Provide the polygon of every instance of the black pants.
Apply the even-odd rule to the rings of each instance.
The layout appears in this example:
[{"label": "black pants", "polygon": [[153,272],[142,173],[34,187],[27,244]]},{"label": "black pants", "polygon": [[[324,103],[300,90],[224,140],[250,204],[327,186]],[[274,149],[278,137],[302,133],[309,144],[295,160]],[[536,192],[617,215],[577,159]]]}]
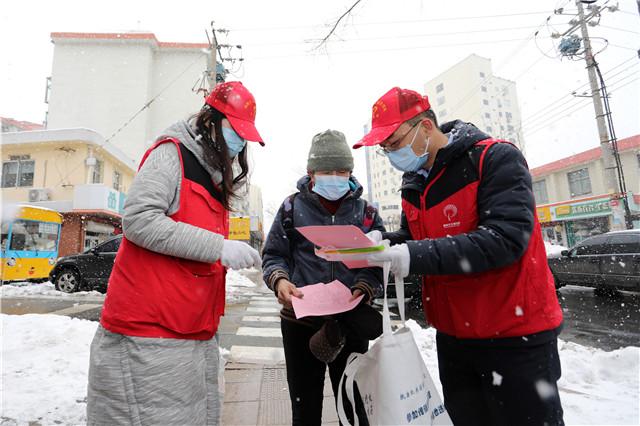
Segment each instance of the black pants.
[{"label": "black pants", "polygon": [[[286,362],[287,378],[292,408],[292,424],[308,426],[321,425],[324,383],[327,364],[316,359],[309,349],[308,344],[311,337],[317,330],[311,327],[283,319],[281,323],[282,336]],[[328,364],[331,382],[337,406],[338,386],[346,364],[347,357],[353,352],[364,353],[368,348],[368,340],[347,334],[346,343],[343,349],[334,362]],[[361,425],[369,425],[359,393],[356,388],[355,392],[356,404],[356,411]],[[353,410],[343,389],[343,398],[345,410],[351,424]]]},{"label": "black pants", "polygon": [[560,401],[557,385],[561,372],[560,362],[557,347],[557,338],[532,346],[507,346],[470,344],[438,332],[437,339],[437,347],[440,378],[443,388],[445,406],[455,425],[563,425],[563,412]]}]

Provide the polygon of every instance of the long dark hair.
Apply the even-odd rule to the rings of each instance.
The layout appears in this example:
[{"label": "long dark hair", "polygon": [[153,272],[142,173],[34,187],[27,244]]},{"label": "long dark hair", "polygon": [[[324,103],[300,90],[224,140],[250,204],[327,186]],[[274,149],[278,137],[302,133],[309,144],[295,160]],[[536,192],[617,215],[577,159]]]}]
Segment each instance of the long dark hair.
[{"label": "long dark hair", "polygon": [[[194,123],[194,130],[198,137],[196,139],[203,149],[204,160],[215,170],[221,173],[222,179],[220,186],[222,193],[222,203],[226,210],[231,210],[231,198],[238,198],[234,187],[246,178],[249,170],[247,156],[247,150],[246,145],[238,155],[238,160],[241,171],[234,179],[232,166],[233,160],[229,155],[226,142],[224,139],[222,131],[222,120],[226,118],[224,114],[209,105],[205,104],[201,110],[191,118],[190,122]],[[211,135],[211,126],[213,126],[215,136],[215,140]]]}]

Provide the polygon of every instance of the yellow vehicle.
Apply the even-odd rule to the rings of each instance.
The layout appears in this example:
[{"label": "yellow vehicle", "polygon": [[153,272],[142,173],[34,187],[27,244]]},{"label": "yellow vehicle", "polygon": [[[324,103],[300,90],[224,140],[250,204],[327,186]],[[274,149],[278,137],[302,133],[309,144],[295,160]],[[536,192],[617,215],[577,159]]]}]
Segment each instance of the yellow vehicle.
[{"label": "yellow vehicle", "polygon": [[[1,253],[0,276],[1,282],[8,281],[35,280],[46,280],[58,256],[58,249],[62,219],[61,214],[53,210],[40,207],[25,205],[18,205],[14,214],[7,218],[3,217],[1,225]],[[5,215],[7,209],[5,205]]]}]

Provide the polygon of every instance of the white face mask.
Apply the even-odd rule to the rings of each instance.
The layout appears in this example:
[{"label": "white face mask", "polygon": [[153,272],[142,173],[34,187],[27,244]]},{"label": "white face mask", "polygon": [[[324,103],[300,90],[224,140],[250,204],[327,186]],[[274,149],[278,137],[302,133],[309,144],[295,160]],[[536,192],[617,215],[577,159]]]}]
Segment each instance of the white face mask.
[{"label": "white face mask", "polygon": [[418,127],[410,144],[403,147],[395,151],[386,152],[386,154],[391,164],[398,170],[406,172],[416,172],[425,165],[429,158],[428,148],[431,140],[428,136],[423,155],[418,156],[414,151],[412,147],[415,142],[417,135],[419,132],[420,127]]},{"label": "white face mask", "polygon": [[345,195],[350,189],[348,176],[326,175],[315,175],[314,183],[312,191],[326,199],[334,201],[339,199]]}]

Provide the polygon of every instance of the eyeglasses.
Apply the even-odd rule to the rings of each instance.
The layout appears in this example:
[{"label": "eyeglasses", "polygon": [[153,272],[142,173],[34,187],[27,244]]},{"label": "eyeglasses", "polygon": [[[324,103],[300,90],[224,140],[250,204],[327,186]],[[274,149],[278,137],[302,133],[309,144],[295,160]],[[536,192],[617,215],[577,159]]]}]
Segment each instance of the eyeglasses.
[{"label": "eyeglasses", "polygon": [[[397,150],[400,144],[405,138],[419,123],[417,123],[412,126],[400,137],[396,141],[392,143],[387,146],[379,146],[375,153],[382,156],[387,156],[389,153]],[[390,149],[391,146],[395,146],[394,147]]]}]

